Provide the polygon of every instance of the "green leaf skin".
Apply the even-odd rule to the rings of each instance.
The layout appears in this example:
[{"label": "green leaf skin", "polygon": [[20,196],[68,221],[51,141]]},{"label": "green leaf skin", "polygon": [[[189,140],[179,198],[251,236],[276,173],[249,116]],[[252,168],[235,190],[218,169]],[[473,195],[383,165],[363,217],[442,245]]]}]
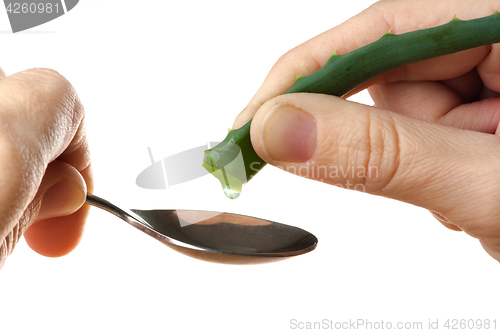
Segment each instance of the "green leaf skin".
[{"label": "green leaf skin", "polygon": [[[342,55],[333,54],[324,66],[316,72],[304,77],[297,77],[295,84],[284,94],[301,92],[327,94],[342,97],[362,84],[379,75],[404,65],[481,46],[500,42],[500,13],[497,12],[491,16],[467,21],[461,21],[455,17],[452,21],[442,26],[395,35],[389,31],[377,41],[346,54]],[[250,121],[239,129],[231,131],[221,144],[211,149],[205,151],[203,166],[218,178],[225,190],[235,187],[233,192],[241,192],[241,184],[237,188],[228,181],[227,174],[232,175],[231,170],[224,170],[235,154],[226,152],[223,144],[229,142],[241,148],[247,182],[267,164],[255,153],[250,141]],[[223,175],[213,172],[217,170],[225,171]],[[243,184],[246,181],[239,177]]]}]

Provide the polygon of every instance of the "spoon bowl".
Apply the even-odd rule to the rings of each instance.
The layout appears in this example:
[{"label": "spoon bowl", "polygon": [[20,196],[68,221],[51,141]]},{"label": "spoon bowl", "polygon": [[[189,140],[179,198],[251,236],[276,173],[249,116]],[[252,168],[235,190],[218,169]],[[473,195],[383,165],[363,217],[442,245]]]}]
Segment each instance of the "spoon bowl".
[{"label": "spoon bowl", "polygon": [[307,231],[293,226],[248,216],[235,214],[207,211],[185,210],[140,210],[136,209],[126,210],[118,207],[106,200],[94,195],[89,194],[86,199],[87,203],[105,210],[111,213],[164,244],[181,253],[194,258],[211,262],[230,264],[257,264],[277,261],[309,252],[315,249],[318,241],[316,237]]}]

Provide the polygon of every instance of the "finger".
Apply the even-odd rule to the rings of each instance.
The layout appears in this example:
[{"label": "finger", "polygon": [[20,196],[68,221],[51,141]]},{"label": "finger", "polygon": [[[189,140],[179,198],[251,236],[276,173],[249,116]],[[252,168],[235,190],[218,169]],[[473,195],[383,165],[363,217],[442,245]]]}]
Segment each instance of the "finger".
[{"label": "finger", "polygon": [[482,100],[490,98],[500,98],[500,93],[493,91],[485,86],[483,86],[476,97],[475,100]]},{"label": "finger", "polygon": [[429,81],[420,81],[412,82],[408,81],[382,84],[369,87],[368,90],[377,107],[409,116],[418,119],[430,121],[435,121],[454,108],[462,104],[471,102],[479,93],[483,85],[480,76],[475,69],[459,77],[439,82]]},{"label": "finger", "polygon": [[2,68],[0,68],[0,79],[3,79],[6,75]]},{"label": "finger", "polygon": [[[82,206],[85,201],[85,194],[86,182],[81,173],[67,163],[56,161],[50,164],[40,186],[35,199],[31,201],[18,222],[0,245],[0,267],[2,266],[7,256],[11,254],[23,233],[28,245],[39,254],[52,257],[62,256],[72,251],[78,244],[83,232],[85,220],[88,210],[88,206]],[[41,219],[47,219],[33,224],[33,222]],[[55,219],[58,215],[62,218]]]},{"label": "finger", "polygon": [[405,116],[343,100],[332,96],[311,94],[290,94],[276,97],[263,105],[252,122],[251,133],[252,144],[257,154],[267,162],[285,170],[307,178],[387,197],[413,204],[441,214],[446,219],[473,236],[480,239],[495,250],[500,250],[494,240],[500,239],[500,211],[496,199],[500,193],[500,183],[497,176],[500,171],[500,141],[497,136],[477,132],[461,130],[428,122],[416,120]]},{"label": "finger", "polygon": [[[437,82],[399,82],[373,86],[369,90],[376,106],[382,109],[388,110],[417,119],[433,122],[462,129],[478,131],[492,134],[496,132],[500,119],[500,98],[490,98],[476,102],[466,104],[462,104],[462,97],[453,90],[441,83]],[[478,94],[479,88],[475,87],[474,90]]]},{"label": "finger", "polygon": [[449,112],[437,120],[437,123],[457,128],[470,130],[493,134],[495,133],[500,122],[500,98],[488,98],[488,99],[468,104],[462,104]]},{"label": "finger", "polygon": [[[0,186],[0,244],[6,242],[7,237],[11,232],[21,230],[19,224],[21,220],[27,220],[26,224],[33,222],[35,218],[30,212],[37,212],[35,198],[47,166],[66,150],[71,151],[77,151],[77,147],[84,147],[81,123],[83,118],[83,108],[71,84],[60,75],[52,70],[34,69],[6,77],[0,81],[0,141],[2,156],[0,163],[0,171],[2,186]],[[84,165],[89,163],[88,152],[81,151],[80,157],[74,157],[70,164],[77,166],[78,171],[85,169]]]},{"label": "finger", "polygon": [[434,122],[446,114],[451,110],[462,104],[462,100],[456,92],[442,84],[438,82],[409,82],[387,83],[370,87],[369,91],[371,95],[376,107],[395,112],[417,119]]},{"label": "finger", "polygon": [[[376,4],[342,24],[306,42],[291,50],[280,58],[270,71],[263,84],[246,107],[235,120],[233,128],[238,128],[245,124],[266,101],[285,92],[294,84],[297,75],[304,76],[308,75],[322,67],[327,61],[334,50],[339,54],[344,54],[366,45],[377,40],[390,29],[394,34],[398,34],[441,25],[449,22],[454,14],[461,19],[466,20],[488,16],[500,9],[500,3],[495,0],[484,1],[471,9],[469,1],[457,0],[427,0],[418,2],[398,1],[382,1]],[[450,55],[411,64],[386,73],[376,78],[358,89],[362,90],[373,84],[377,84],[400,81],[443,80],[460,76],[470,71],[485,58],[490,51],[489,47],[485,46]],[[449,8],[453,8],[452,15]]]},{"label": "finger", "polygon": [[[42,220],[62,216],[67,216],[73,214],[82,206],[85,201],[86,193],[86,184],[84,179],[80,173],[72,166],[64,162],[54,161],[48,166],[37,193],[33,201],[32,209],[27,210],[31,218],[21,219],[22,223],[18,228],[18,237],[24,233],[24,235],[29,246],[38,253],[48,256],[57,256],[62,253],[60,247],[68,248],[60,245],[67,242],[64,238],[61,242],[61,237],[54,237],[43,239],[40,237],[41,231],[50,230],[42,223],[31,226],[34,220]],[[65,223],[59,232],[71,234],[69,229],[83,229],[82,226],[76,228],[74,223]]]},{"label": "finger", "polygon": [[40,209],[36,218],[37,221],[50,218],[69,215],[77,211],[83,204],[86,198],[86,184],[84,178],[77,169],[66,163],[57,160],[49,164],[46,171],[34,200],[41,200]]},{"label": "finger", "polygon": [[486,57],[478,66],[478,72],[480,76],[486,87],[495,92],[500,93],[500,44],[493,44],[491,50]]},{"label": "finger", "polygon": [[[5,141],[11,144],[16,144],[15,148],[21,148],[33,153],[38,148],[40,158],[35,162],[40,162],[45,167],[66,150],[73,141],[83,119],[83,107],[74,89],[68,81],[57,72],[46,69],[32,69],[6,77],[0,81],[0,95],[2,102],[0,109],[0,118]],[[17,138],[23,138],[22,142]]]},{"label": "finger", "polygon": [[[66,215],[59,213],[54,215],[58,217],[44,219],[33,224],[24,234],[26,240],[31,249],[42,255],[49,257],[59,257],[67,254],[74,250],[79,243],[83,235],[86,221],[90,207],[89,205],[84,205],[75,212],[70,215]],[[87,184],[91,182],[87,181],[91,176],[91,172],[90,167],[81,172]]]},{"label": "finger", "polygon": [[471,103],[474,99],[478,100],[477,97],[484,85],[479,74],[478,73],[476,67],[473,70],[459,77],[441,81],[440,83],[449,88],[457,94],[461,99],[463,103]]},{"label": "finger", "polygon": [[24,234],[27,243],[31,249],[40,254],[47,257],[60,257],[68,254],[74,250],[81,240],[84,232],[85,223],[90,208],[86,205],[71,215],[46,219],[35,223]]},{"label": "finger", "polygon": [[[42,255],[50,257],[57,257],[65,255],[71,252],[79,243],[83,235],[85,224],[89,209],[87,205],[82,206],[75,212],[70,215],[66,215],[68,211],[72,211],[71,205],[70,194],[65,193],[65,183],[62,188],[51,189],[53,195],[47,198],[47,194],[43,194],[43,202],[35,224],[31,224],[24,234],[26,242],[33,250]],[[82,120],[74,138],[65,151],[53,162],[49,166],[42,181],[42,185],[50,176],[48,172],[53,165],[57,163],[68,165],[78,172],[78,176],[70,173],[67,177],[72,178],[76,184],[83,179],[83,184],[79,185],[81,189],[87,189],[91,194],[93,191],[93,186],[92,175],[88,150],[88,143],[86,139],[84,128],[84,121]],[[74,201],[79,202],[79,193],[74,193],[75,198]],[[38,193],[43,193],[43,189],[41,185]],[[58,171],[58,176],[65,173],[61,171]],[[62,201],[63,197],[70,202]]]},{"label": "finger", "polygon": [[[79,243],[83,235],[86,220],[90,206],[84,205],[77,211],[71,215],[67,215],[59,211],[59,207],[67,205],[58,204],[60,196],[68,196],[55,189],[55,197],[47,201],[44,194],[42,210],[38,215],[36,223],[30,226],[24,234],[26,242],[33,250],[42,255],[50,257],[56,257],[63,256],[71,252]],[[51,163],[49,167],[53,164],[59,161],[70,165],[79,172],[79,178],[85,180],[81,187],[86,188],[88,192],[93,193],[93,188],[92,173],[90,165],[90,160],[88,152],[88,141],[86,140],[84,128],[82,120],[78,131],[73,140],[65,151],[56,161]],[[43,211],[44,206],[50,209],[55,209],[56,213],[49,216],[45,215]],[[44,179],[48,176],[46,171]],[[75,175],[75,183],[78,178]],[[63,210],[70,210],[68,207]]]},{"label": "finger", "polygon": [[[416,119],[429,121],[458,128],[479,131],[487,133],[495,133],[500,120],[500,100],[497,93],[492,92],[485,87],[476,69],[475,69],[459,77],[440,82],[428,81],[406,82],[388,83],[372,86],[368,90],[377,107],[399,113]],[[470,103],[475,100],[479,102]]]}]

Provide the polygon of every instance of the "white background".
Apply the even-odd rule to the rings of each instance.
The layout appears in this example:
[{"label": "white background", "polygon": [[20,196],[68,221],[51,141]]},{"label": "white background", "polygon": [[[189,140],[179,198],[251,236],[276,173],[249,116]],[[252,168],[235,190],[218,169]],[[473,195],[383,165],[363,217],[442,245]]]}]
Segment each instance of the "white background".
[{"label": "white background", "polygon": [[[218,210],[241,213],[295,225],[314,233],[320,240],[315,252],[274,264],[255,266],[230,266],[206,263],[178,254],[107,213],[93,207],[81,245],[67,257],[55,259],[38,256],[22,240],[0,273],[0,332],[291,332],[290,320],[306,321],[366,319],[375,322],[421,321],[455,319],[496,319],[499,328],[500,265],[486,254],[475,239],[446,229],[425,210],[387,199],[307,181],[268,166],[246,186],[239,200],[225,199],[217,180],[207,177],[162,191],[142,190],[135,185],[136,176],[150,163],[147,147],[152,147],[156,160],[210,141],[222,140],[236,115],[243,109],[275,61],[289,49],[355,15],[375,1],[155,1],[81,1],[69,14],[23,33],[11,34],[5,10],[0,9],[0,66],[9,74],[32,67],[54,67],[74,84],[86,108],[86,125],[91,146],[96,185],[95,193],[129,208],[186,208]],[[365,92],[352,99],[367,104],[373,103]]]}]

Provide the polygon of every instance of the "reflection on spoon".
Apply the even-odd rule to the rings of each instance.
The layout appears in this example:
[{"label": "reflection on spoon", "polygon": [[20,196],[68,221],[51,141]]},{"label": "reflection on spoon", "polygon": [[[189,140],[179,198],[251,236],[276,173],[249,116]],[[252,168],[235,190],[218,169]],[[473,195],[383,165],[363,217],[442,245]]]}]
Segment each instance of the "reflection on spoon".
[{"label": "reflection on spoon", "polygon": [[206,225],[220,223],[224,222],[242,225],[267,225],[271,222],[261,219],[253,218],[248,216],[217,212],[207,211],[185,210],[175,210],[174,213],[179,217],[179,223],[183,226],[191,224],[201,224]]}]

